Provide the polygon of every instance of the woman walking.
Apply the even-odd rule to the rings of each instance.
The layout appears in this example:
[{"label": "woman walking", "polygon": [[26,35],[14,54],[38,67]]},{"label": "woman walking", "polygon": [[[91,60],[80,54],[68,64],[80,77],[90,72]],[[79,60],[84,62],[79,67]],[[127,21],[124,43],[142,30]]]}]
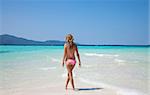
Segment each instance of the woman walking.
[{"label": "woman walking", "polygon": [[73,77],[73,73],[72,72],[76,63],[75,55],[76,53],[79,62],[79,66],[81,66],[80,55],[79,56],[77,45],[72,41],[74,40],[72,35],[70,34],[69,33],[66,37],[66,43],[64,45],[64,54],[62,64],[63,67],[65,62],[68,73],[68,76],[66,82],[66,91],[67,89],[67,88],[69,81],[71,82],[73,90],[75,90],[74,82]]}]

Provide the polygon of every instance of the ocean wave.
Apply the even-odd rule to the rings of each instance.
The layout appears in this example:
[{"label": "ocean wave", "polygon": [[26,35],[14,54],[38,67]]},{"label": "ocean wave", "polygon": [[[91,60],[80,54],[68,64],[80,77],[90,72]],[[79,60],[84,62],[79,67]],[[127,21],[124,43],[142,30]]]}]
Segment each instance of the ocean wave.
[{"label": "ocean wave", "polygon": [[100,86],[100,87],[106,89],[104,88],[111,89],[117,91],[117,95],[146,95],[148,94],[144,93],[138,91],[134,89],[130,89],[118,87],[111,85],[110,85],[103,83],[98,82],[89,80],[86,78],[79,78],[80,81],[85,83],[93,85]]},{"label": "ocean wave", "polygon": [[118,57],[120,55],[114,54],[106,54],[94,53],[86,53],[83,55],[87,56],[91,56],[104,57]]},{"label": "ocean wave", "polygon": [[43,71],[52,70],[56,69],[56,67],[42,67],[44,68],[40,68],[40,70],[45,70]]},{"label": "ocean wave", "polygon": [[14,51],[9,51],[5,50],[7,51],[0,51],[0,53],[9,53]]}]

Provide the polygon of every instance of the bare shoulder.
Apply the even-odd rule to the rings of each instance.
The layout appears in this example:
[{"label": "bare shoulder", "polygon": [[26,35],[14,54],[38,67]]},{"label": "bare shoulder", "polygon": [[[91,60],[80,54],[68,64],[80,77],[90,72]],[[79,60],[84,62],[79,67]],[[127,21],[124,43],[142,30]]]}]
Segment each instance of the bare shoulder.
[{"label": "bare shoulder", "polygon": [[65,49],[67,47],[67,43],[65,43],[64,46]]}]

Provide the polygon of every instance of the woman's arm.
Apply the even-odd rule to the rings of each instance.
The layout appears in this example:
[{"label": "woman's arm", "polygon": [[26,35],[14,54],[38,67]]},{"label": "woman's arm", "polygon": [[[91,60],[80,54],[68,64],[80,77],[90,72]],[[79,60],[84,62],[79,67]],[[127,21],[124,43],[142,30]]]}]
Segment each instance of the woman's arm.
[{"label": "woman's arm", "polygon": [[78,47],[76,45],[76,54],[78,58],[80,68],[81,66],[80,56],[78,51]]},{"label": "woman's arm", "polygon": [[64,61],[66,60],[67,48],[66,43],[64,46],[64,53],[62,62],[62,66],[64,66]]}]

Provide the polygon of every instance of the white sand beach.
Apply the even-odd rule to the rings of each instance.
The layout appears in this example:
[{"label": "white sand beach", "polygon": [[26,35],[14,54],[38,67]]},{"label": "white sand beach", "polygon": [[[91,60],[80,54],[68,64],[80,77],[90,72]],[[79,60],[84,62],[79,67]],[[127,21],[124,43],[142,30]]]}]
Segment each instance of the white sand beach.
[{"label": "white sand beach", "polygon": [[66,80],[59,80],[61,81],[60,83],[52,84],[47,83],[46,85],[42,85],[38,86],[34,85],[34,82],[32,86],[33,87],[27,87],[11,89],[3,89],[3,91],[0,91],[1,95],[122,95],[124,94],[119,94],[118,91],[114,90],[110,88],[103,88],[92,85],[86,84],[81,82],[76,79],[75,78],[76,84],[76,90],[72,90],[70,83],[67,90],[66,91],[64,85],[66,84],[62,83]]}]

